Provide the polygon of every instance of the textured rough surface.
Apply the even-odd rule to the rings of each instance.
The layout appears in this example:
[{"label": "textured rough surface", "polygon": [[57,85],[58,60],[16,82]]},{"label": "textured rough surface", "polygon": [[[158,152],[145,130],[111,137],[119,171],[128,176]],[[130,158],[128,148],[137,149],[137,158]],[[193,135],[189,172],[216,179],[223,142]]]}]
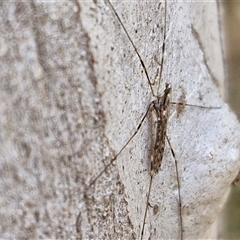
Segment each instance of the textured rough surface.
[{"label": "textured rough surface", "polygon": [[[0,238],[25,238],[140,239],[149,181],[149,161],[154,123],[147,118],[136,136],[119,156],[115,164],[99,177],[95,184],[89,187],[90,183],[131,136],[152,99],[147,80],[142,70],[140,62],[108,4],[104,2],[89,2],[75,1],[44,3],[34,1],[26,3],[0,3],[0,56],[1,60],[0,105],[0,220]],[[206,109],[187,106],[177,113],[174,105],[171,110],[167,132],[179,164],[180,183],[182,191],[184,238],[202,237],[216,218],[224,202],[225,193],[239,170],[239,127],[235,117],[221,99],[218,88],[223,86],[223,72],[215,3],[167,3],[167,33],[163,81],[159,83],[158,75],[160,67],[165,7],[162,3],[113,3],[142,57],[148,70],[156,94],[162,91],[165,82],[171,83],[173,91],[172,100],[184,99],[188,104],[221,107],[217,109]],[[178,198],[175,168],[171,153],[166,143],[161,170],[154,178],[144,235],[144,239],[153,238],[179,238]]]}]

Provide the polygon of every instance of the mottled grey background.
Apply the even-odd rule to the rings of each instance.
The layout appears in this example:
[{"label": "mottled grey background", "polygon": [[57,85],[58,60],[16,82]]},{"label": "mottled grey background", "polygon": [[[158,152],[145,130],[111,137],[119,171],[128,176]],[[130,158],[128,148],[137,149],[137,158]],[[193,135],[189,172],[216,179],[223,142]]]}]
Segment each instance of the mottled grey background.
[{"label": "mottled grey background", "polygon": [[[225,13],[225,17],[223,21],[225,36],[226,50],[226,57],[228,88],[228,101],[235,113],[237,113],[240,117],[240,43],[240,2],[238,1],[228,0],[223,3]],[[229,239],[240,239],[240,185],[234,187],[228,201],[224,214],[225,228],[223,232],[221,237]]]}]

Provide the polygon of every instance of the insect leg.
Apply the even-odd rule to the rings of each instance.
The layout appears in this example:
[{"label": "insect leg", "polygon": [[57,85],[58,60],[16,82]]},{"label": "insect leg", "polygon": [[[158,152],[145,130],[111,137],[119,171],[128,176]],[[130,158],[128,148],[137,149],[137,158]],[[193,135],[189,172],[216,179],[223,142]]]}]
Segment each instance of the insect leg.
[{"label": "insect leg", "polygon": [[178,163],[174,152],[169,139],[167,135],[166,134],[166,138],[171,151],[172,155],[174,159],[175,164],[176,176],[178,191],[179,210],[180,226],[180,232],[181,230],[180,239],[182,240],[183,238],[183,231],[184,233],[183,226],[182,209],[181,192],[180,181],[178,169]]},{"label": "insect leg", "polygon": [[152,107],[152,102],[148,107],[147,111],[146,112],[142,118],[135,131],[125,144],[123,146],[120,150],[110,161],[105,167],[95,178],[90,184],[89,187],[95,184],[95,183],[104,172],[115,162],[117,158],[125,148],[138,132],[142,125],[145,119],[148,114],[148,113]]}]

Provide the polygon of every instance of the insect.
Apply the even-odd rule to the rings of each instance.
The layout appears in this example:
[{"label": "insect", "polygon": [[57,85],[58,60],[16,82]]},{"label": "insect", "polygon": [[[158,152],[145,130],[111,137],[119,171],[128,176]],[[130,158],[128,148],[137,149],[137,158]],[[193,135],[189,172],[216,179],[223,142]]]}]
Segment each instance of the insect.
[{"label": "insect", "polygon": [[[137,129],[133,135],[125,145],[123,150],[128,143],[134,137],[148,113],[150,110],[154,110],[156,114],[157,118],[156,137],[153,149],[151,156],[151,168],[150,175],[151,175],[148,193],[147,198],[146,208],[145,210],[143,223],[141,235],[141,239],[143,239],[146,218],[148,206],[149,198],[151,190],[153,176],[158,173],[158,172],[161,167],[162,160],[165,146],[165,139],[167,138],[168,143],[171,149],[171,151],[175,161],[176,172],[177,178],[179,205],[180,227],[180,238],[183,239],[183,225],[181,204],[180,181],[179,179],[177,162],[175,156],[174,152],[172,148],[169,140],[166,135],[167,127],[167,123],[169,112],[170,99],[170,95],[172,90],[170,85],[167,82],[164,92],[163,96],[156,96],[156,100],[152,101],[148,108],[148,109]],[[153,95],[154,95],[151,82],[147,71],[144,63],[133,42],[127,31],[124,26],[119,16],[113,7],[110,1],[107,0],[128,38],[136,53],[137,54],[143,68]],[[162,55],[160,66],[161,66],[159,78],[161,82],[164,62],[164,57],[166,34],[166,19],[167,3],[165,0],[164,28],[163,34]]]},{"label": "insect", "polygon": [[[150,88],[153,96],[156,97],[156,100],[152,101],[143,117],[142,118],[136,130],[133,134],[123,146],[120,150],[105,167],[91,183],[90,186],[94,185],[96,182],[111,165],[116,161],[118,157],[128,145],[136,135],[139,131],[142,126],[144,121],[151,110],[155,111],[157,119],[156,128],[156,138],[153,150],[151,154],[151,163],[150,180],[147,197],[146,206],[141,226],[141,237],[143,240],[144,236],[145,224],[147,219],[147,215],[150,204],[149,202],[152,183],[155,176],[161,167],[161,164],[164,152],[165,142],[167,142],[170,147],[171,152],[174,159],[175,165],[175,171],[177,186],[177,198],[175,202],[178,202],[178,209],[179,213],[178,222],[178,226],[179,238],[183,239],[184,228],[183,223],[182,211],[181,196],[181,191],[177,161],[172,147],[170,141],[167,136],[166,133],[167,124],[170,101],[169,99],[171,91],[171,87],[168,83],[166,86],[165,91],[162,96],[155,96],[150,79],[144,63],[140,55],[131,38],[125,28],[120,18],[115,10],[112,5],[111,2],[107,0],[108,3],[126,34],[140,61],[148,82]],[[167,1],[164,2],[165,7],[164,24],[163,36],[162,51],[162,57],[160,61],[160,70],[158,74],[160,83],[162,79],[163,68],[164,64],[164,57],[166,34],[166,23]],[[161,211],[156,204],[154,208],[155,215],[159,211]],[[176,101],[171,103],[176,104]]]}]

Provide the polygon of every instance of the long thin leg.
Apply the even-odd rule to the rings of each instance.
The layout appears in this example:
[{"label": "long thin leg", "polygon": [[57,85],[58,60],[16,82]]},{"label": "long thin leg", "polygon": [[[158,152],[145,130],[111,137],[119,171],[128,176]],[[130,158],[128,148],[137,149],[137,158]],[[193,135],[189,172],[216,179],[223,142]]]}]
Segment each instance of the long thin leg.
[{"label": "long thin leg", "polygon": [[115,15],[124,31],[131,44],[135,51],[140,61],[146,76],[151,90],[153,96],[155,96],[154,93],[150,79],[144,63],[137,49],[132,40],[120,18],[118,14],[109,0],[106,1],[109,3],[109,4]]},{"label": "long thin leg", "polygon": [[181,232],[180,237],[181,235],[180,239],[183,240],[183,231],[184,233],[183,226],[182,209],[181,192],[180,182],[178,168],[178,163],[174,152],[169,139],[167,135],[166,134],[166,138],[170,148],[172,155],[174,159],[175,164],[176,176],[178,189],[178,193],[179,209],[180,225],[180,230]]},{"label": "long thin leg", "polygon": [[196,105],[190,104],[179,102],[175,102],[171,101],[170,103],[174,105],[178,105],[187,106],[200,108],[207,109],[221,109],[222,107],[207,106]]},{"label": "long thin leg", "polygon": [[145,227],[146,218],[148,210],[148,206],[150,195],[152,184],[152,182],[153,176],[151,176],[149,187],[148,192],[147,199],[147,203],[145,209],[143,224],[142,229],[141,236],[141,240],[143,240],[144,229]]},{"label": "long thin leg", "polygon": [[146,112],[142,118],[138,126],[137,127],[137,128],[133,134],[129,139],[123,146],[120,150],[111,160],[105,167],[96,177],[90,184],[89,187],[93,185],[104,172],[109,168],[121,153],[125,148],[138,132],[142,125],[145,119],[148,114],[148,113],[152,107],[152,102],[148,107],[148,108]]}]

